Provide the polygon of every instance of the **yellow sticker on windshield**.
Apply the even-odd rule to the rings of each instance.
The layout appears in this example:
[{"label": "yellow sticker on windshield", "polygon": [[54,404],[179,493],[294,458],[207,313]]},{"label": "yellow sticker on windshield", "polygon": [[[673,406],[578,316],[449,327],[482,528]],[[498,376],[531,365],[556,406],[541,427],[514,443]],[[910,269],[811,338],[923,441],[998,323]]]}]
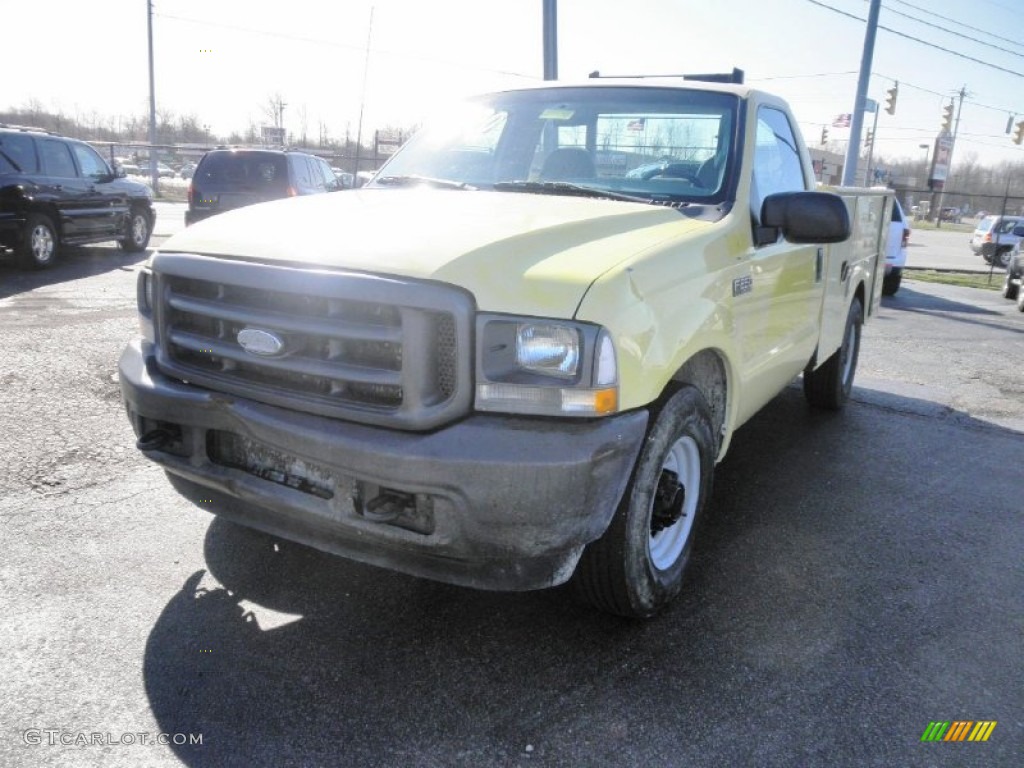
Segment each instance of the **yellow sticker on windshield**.
[{"label": "yellow sticker on windshield", "polygon": [[540,119],[545,120],[567,120],[573,117],[574,113],[574,110],[562,108],[547,108],[540,115]]}]

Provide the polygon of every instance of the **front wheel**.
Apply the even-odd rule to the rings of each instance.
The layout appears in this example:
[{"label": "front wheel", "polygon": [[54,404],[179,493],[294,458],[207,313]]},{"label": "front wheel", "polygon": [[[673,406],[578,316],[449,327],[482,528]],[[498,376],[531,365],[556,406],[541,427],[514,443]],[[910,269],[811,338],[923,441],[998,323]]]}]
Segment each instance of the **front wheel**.
[{"label": "front wheel", "polygon": [[145,250],[150,238],[150,220],[141,210],[133,209],[127,222],[125,234],[119,242],[121,247],[127,252],[139,252]]},{"label": "front wheel", "polygon": [[46,216],[39,214],[31,214],[28,219],[23,242],[18,250],[18,257],[22,266],[29,269],[46,269],[52,267],[56,259],[58,244],[58,236],[51,220]]},{"label": "front wheel", "polygon": [[812,406],[830,410],[841,410],[849,398],[857,366],[863,318],[863,310],[859,299],[854,299],[849,310],[842,343],[840,347],[826,362],[816,369],[806,368],[803,375],[803,386],[806,399]]},{"label": "front wheel", "polygon": [[711,491],[713,467],[716,456],[713,422],[706,400],[696,388],[685,386],[675,393],[658,413],[644,443],[630,483],[605,534],[586,548],[574,575],[573,583],[578,594],[599,609],[630,618],[648,618],[663,610],[680,590],[691,552],[695,530]]}]

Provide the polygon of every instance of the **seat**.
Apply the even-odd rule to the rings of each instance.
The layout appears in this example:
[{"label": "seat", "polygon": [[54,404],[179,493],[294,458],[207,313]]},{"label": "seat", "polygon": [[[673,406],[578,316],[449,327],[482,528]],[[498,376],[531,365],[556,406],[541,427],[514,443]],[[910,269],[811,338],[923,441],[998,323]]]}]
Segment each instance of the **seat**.
[{"label": "seat", "polygon": [[710,190],[717,190],[721,183],[722,179],[722,172],[724,169],[724,159],[717,154],[702,163],[697,172],[696,177],[701,186]]},{"label": "seat", "polygon": [[555,149],[545,158],[540,174],[540,178],[545,181],[558,181],[562,180],[594,178],[596,174],[595,165],[588,151],[582,148],[570,147]]}]

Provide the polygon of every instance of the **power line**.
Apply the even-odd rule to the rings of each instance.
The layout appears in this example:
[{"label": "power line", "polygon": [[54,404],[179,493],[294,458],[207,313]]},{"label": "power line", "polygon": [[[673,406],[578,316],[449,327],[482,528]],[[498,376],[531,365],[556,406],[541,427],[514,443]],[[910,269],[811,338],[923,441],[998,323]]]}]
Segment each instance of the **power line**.
[{"label": "power line", "polygon": [[[949,49],[879,24],[878,28],[904,38],[943,52],[1005,73],[1024,78],[1024,73],[1014,71]],[[818,0],[806,0],[813,4],[858,21],[866,23],[866,19],[862,18],[829,5]]]},{"label": "power line", "polygon": [[[313,43],[330,47],[346,49],[363,52],[359,46],[299,35],[268,31],[244,26],[212,21],[195,19],[166,13],[154,13],[154,16],[204,26],[210,26],[262,35],[269,37],[289,40],[305,43]],[[523,78],[538,81],[539,77],[518,72],[484,67],[470,67],[463,61],[457,62],[440,58],[411,53],[407,51],[394,51],[386,49],[374,48],[371,52],[375,54],[388,55],[402,58],[429,61],[461,69],[468,69]]]},{"label": "power line", "polygon": [[[872,75],[887,80],[898,80],[900,85],[934,95],[938,96],[943,99],[949,98],[951,94],[937,91],[906,81],[901,78],[877,72],[872,72]],[[1013,109],[1005,107],[998,107],[981,103],[975,100],[969,98],[965,100],[977,107],[1006,114],[1024,114],[1024,110],[1020,109]]]},{"label": "power line", "polygon": [[799,75],[787,75],[756,78],[748,78],[752,82],[758,82],[778,80],[806,78],[811,78],[837,76],[841,76],[857,74],[857,71],[845,71],[841,72],[835,72],[819,73]]},{"label": "power line", "polygon": [[[971,26],[959,20],[948,19],[964,28],[984,34],[994,39],[1004,41],[1019,47],[1024,47],[1024,44],[1012,39],[1000,36],[990,31]],[[892,1],[916,10],[935,16],[938,16],[930,9],[915,5],[904,0],[894,0]],[[900,13],[890,7],[887,9],[895,13]]]},{"label": "power line", "polygon": [[[886,9],[891,13],[910,19],[924,25],[961,38],[966,40],[984,45],[990,45],[989,41],[982,40],[963,34],[959,32],[925,20],[918,17],[895,10],[890,7]],[[1024,59],[1024,54],[1008,50],[1003,52]]]}]

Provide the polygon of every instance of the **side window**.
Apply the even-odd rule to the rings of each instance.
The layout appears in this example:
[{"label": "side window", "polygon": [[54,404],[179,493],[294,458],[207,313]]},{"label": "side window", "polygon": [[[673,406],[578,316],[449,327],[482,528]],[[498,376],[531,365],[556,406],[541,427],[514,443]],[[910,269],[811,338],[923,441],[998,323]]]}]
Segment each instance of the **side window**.
[{"label": "side window", "polygon": [[83,177],[97,179],[109,175],[109,170],[101,157],[90,147],[80,144],[73,144],[72,147]]},{"label": "side window", "polygon": [[338,188],[338,182],[333,172],[328,164],[323,159],[318,159],[317,162],[319,165],[327,190],[331,191]]},{"label": "side window", "polygon": [[891,221],[895,223],[902,223],[903,219],[902,211],[898,203],[894,198],[893,204],[893,208],[892,212]]},{"label": "side window", "polygon": [[68,178],[78,177],[68,144],[58,140],[44,139],[39,142],[46,175],[57,177]]},{"label": "side window", "polygon": [[31,136],[13,133],[0,135],[0,166],[5,167],[12,164],[14,170],[24,173],[34,173],[38,172],[39,167],[36,155],[35,142]]},{"label": "side window", "polygon": [[780,110],[762,106],[758,111],[751,196],[752,214],[755,221],[759,219],[764,198],[777,192],[802,191],[807,188],[796,140],[786,115]]},{"label": "side window", "polygon": [[326,191],[323,178],[318,166],[317,161],[314,157],[307,157],[306,159],[309,169],[309,175],[312,188],[320,192]]},{"label": "side window", "polygon": [[301,155],[293,155],[292,158],[293,159],[297,185],[301,189],[306,190],[311,186],[308,162],[306,157]]}]

